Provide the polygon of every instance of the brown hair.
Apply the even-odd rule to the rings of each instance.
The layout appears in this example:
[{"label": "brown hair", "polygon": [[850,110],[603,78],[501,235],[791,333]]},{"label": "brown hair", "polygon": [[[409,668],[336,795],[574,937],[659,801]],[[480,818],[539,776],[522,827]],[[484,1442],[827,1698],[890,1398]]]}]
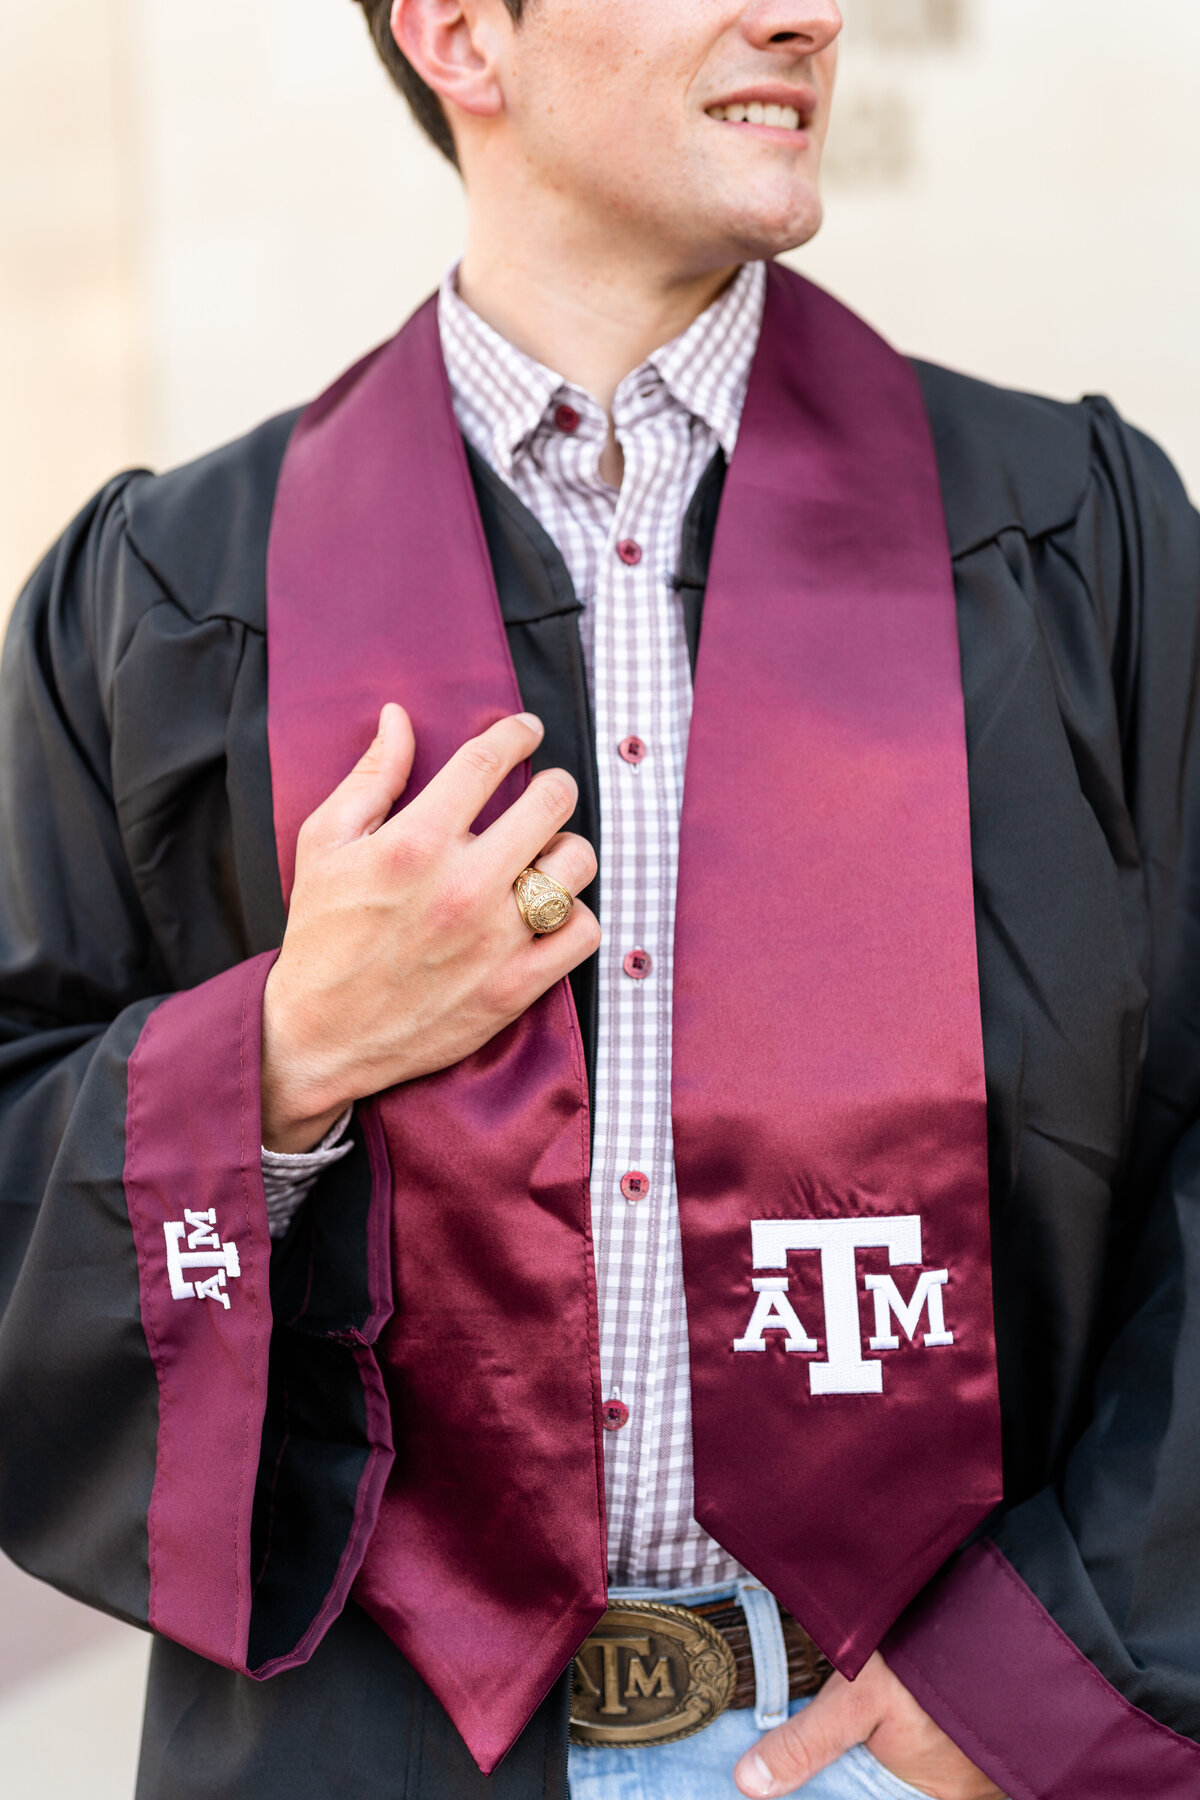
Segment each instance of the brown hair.
[{"label": "brown hair", "polygon": [[[392,35],[390,21],[392,0],[358,0],[379,54],[390,76],[407,100],[415,118],[438,149],[457,167],[458,160],[450,128],[439,98],[420,76],[403,54]],[[520,21],[526,0],[504,0],[508,10],[515,21]]]}]

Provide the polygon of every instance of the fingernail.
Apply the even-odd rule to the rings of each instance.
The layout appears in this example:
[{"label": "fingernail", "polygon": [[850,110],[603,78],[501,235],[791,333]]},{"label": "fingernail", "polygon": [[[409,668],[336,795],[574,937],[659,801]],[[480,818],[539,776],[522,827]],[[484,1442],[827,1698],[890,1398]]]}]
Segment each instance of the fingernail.
[{"label": "fingernail", "polygon": [[541,720],[533,714],[526,711],[516,715],[520,721],[539,736],[543,734],[544,728]]},{"label": "fingernail", "polygon": [[776,1792],[775,1782],[771,1771],[761,1756],[753,1752],[737,1770],[737,1777],[744,1790],[749,1794],[765,1798]]}]

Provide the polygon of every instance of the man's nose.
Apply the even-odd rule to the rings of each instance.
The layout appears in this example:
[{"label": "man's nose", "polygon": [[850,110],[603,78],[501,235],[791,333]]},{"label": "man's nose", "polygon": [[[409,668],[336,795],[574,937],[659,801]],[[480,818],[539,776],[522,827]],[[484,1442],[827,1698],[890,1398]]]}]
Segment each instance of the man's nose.
[{"label": "man's nose", "polygon": [[830,46],[842,30],[842,14],[836,0],[753,0],[742,16],[741,25],[744,36],[757,49],[785,49],[798,56],[816,55]]}]

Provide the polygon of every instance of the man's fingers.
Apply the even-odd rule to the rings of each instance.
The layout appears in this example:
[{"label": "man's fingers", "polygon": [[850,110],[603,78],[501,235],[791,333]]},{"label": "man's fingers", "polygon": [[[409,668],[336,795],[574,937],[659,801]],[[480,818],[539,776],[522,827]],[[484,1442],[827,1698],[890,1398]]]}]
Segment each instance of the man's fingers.
[{"label": "man's fingers", "polygon": [[560,832],[534,860],[534,866],[568,889],[573,895],[577,895],[590,885],[597,873],[597,859],[594,849],[586,839],[576,833]]},{"label": "man's fingers", "polygon": [[868,1723],[851,1684],[834,1675],[809,1706],[763,1737],[735,1768],[734,1777],[741,1792],[756,1799],[790,1794],[870,1735],[873,1722]]},{"label": "man's fingers", "polygon": [[567,921],[557,932],[530,940],[516,960],[522,979],[534,980],[539,995],[565,976],[599,948],[602,936],[596,915],[583,903],[577,900]]},{"label": "man's fingers", "polygon": [[[523,713],[502,718],[484,732],[462,745],[404,812],[410,824],[422,821],[431,826],[438,837],[464,836],[503,780],[537,748],[545,732],[540,720],[531,714]],[[546,831],[542,843],[552,834]]]},{"label": "man's fingers", "polygon": [[557,932],[536,938],[530,935],[517,910],[513,901],[517,927],[523,935],[523,941],[498,974],[493,987],[493,999],[509,1018],[516,1018],[598,949],[601,939],[600,925],[596,917],[584,903],[577,901],[566,923]]},{"label": "man's fingers", "polygon": [[558,834],[574,812],[578,801],[578,789],[573,777],[564,769],[541,771],[517,799],[478,839],[475,854],[486,860],[494,871],[510,880],[541,856],[544,849]]},{"label": "man's fingers", "polygon": [[[591,954],[599,943],[599,926],[590,910],[577,901],[566,921],[558,930],[533,940],[513,896],[513,907],[516,924],[532,948],[545,945],[550,947],[528,967],[529,976],[541,983],[539,993]],[[588,841],[577,834],[564,832],[557,835],[532,864],[557,882],[577,897],[593,880],[597,871],[597,855]]]},{"label": "man's fingers", "polygon": [[415,743],[411,722],[403,706],[390,702],[382,709],[376,736],[354,768],[305,824],[310,836],[315,831],[341,844],[377,831],[404,790],[411,772]]}]

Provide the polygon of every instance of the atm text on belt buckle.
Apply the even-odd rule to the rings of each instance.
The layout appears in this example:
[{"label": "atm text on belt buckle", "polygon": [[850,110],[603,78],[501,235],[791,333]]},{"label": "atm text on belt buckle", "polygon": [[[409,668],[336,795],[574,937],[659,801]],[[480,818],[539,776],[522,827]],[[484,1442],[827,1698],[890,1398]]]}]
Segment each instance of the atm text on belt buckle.
[{"label": "atm text on belt buckle", "polygon": [[707,1620],[686,1608],[650,1602],[630,1602],[611,1605],[575,1657],[570,1739],[577,1745],[649,1745],[679,1741],[710,1725],[728,1706],[736,1686],[737,1668],[731,1648]]}]

